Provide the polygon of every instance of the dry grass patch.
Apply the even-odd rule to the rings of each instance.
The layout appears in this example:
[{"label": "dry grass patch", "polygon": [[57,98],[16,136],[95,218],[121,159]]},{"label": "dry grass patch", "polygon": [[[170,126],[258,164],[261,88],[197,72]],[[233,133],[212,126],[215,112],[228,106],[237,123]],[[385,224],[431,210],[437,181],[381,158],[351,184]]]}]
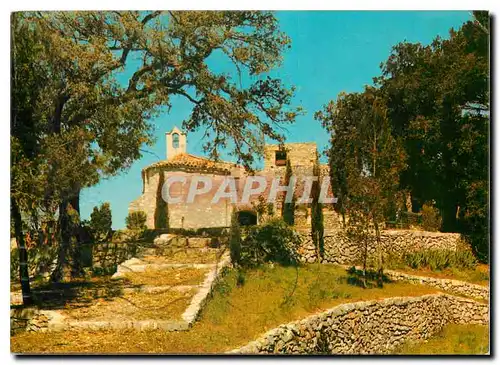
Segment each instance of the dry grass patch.
[{"label": "dry grass patch", "polygon": [[401,354],[422,354],[445,355],[454,354],[471,355],[488,354],[489,350],[489,331],[488,326],[480,325],[461,325],[451,324],[444,327],[442,331],[428,340],[416,343],[408,343],[397,349],[396,353]]},{"label": "dry grass patch", "polygon": [[92,332],[87,331],[56,333],[23,333],[12,337],[11,348],[12,352],[35,353],[188,353],[220,353],[241,346],[254,339],[268,330],[277,326],[335,306],[342,303],[368,300],[399,296],[418,296],[437,292],[437,290],[426,286],[399,282],[386,283],[383,288],[375,288],[366,289],[350,284],[350,278],[346,270],[334,265],[317,265],[313,264],[297,268],[291,267],[267,267],[242,273],[234,270],[228,273],[215,289],[213,296],[202,313],[201,319],[187,332],[167,332],[161,331],[139,332],[133,330]]},{"label": "dry grass patch", "polygon": [[129,293],[109,299],[99,299],[92,305],[76,307],[71,305],[62,313],[66,316],[74,320],[107,321],[144,320],[149,319],[161,320],[174,319],[172,320],[180,319],[181,314],[185,311],[195,291],[193,290],[182,292],[172,290],[167,292],[155,293]]},{"label": "dry grass patch", "polygon": [[205,277],[209,270],[210,269],[179,268],[166,268],[168,269],[156,270],[150,269],[143,272],[136,272],[126,273],[123,278],[116,279],[134,286],[165,286],[188,285],[198,285],[203,283]]}]

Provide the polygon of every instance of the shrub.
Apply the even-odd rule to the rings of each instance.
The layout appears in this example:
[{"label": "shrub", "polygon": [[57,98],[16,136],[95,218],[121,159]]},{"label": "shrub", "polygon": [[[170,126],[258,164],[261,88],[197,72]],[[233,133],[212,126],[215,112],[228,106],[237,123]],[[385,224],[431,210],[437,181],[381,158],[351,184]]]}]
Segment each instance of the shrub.
[{"label": "shrub", "polygon": [[159,179],[156,196],[156,207],[154,217],[154,223],[155,229],[164,229],[168,228],[169,224],[168,204],[163,198],[162,193],[162,189],[164,184],[165,176],[164,172],[160,172]]},{"label": "shrub", "polygon": [[440,231],[442,223],[442,219],[439,210],[431,203],[425,203],[421,209],[422,228],[428,231]]},{"label": "shrub", "polygon": [[[285,201],[286,197],[286,193],[283,198],[282,213],[283,219],[286,223],[290,225],[294,225],[294,220],[296,200],[295,195],[292,196],[292,201],[288,203]],[[289,185],[292,174],[292,169],[291,164],[289,159],[287,159],[286,164],[285,185]]]},{"label": "shrub", "polygon": [[147,217],[146,213],[142,211],[137,211],[135,212],[131,212],[126,218],[126,224],[128,229],[133,230],[143,230],[147,228],[145,222],[146,224]]},{"label": "shrub", "polygon": [[452,257],[453,263],[452,261],[452,266],[457,268],[470,269],[474,268],[477,264],[478,263],[476,258],[473,253],[469,250],[459,250],[455,252],[455,253]]},{"label": "shrub", "polygon": [[89,228],[93,236],[95,241],[103,241],[111,237],[112,229],[112,216],[110,206],[108,202],[104,202],[99,209],[96,205],[93,209],[93,211],[90,216]]},{"label": "shrub", "polygon": [[324,256],[324,229],[323,206],[320,201],[320,191],[321,189],[319,183],[320,171],[320,167],[318,158],[317,156],[313,168],[313,174],[318,177],[318,180],[313,182],[312,187],[311,221],[311,232],[314,245],[317,250],[317,258],[319,262]]},{"label": "shrub", "polygon": [[239,264],[245,267],[250,267],[260,265],[267,262],[275,262],[284,265],[294,265],[298,263],[298,256],[296,251],[301,241],[299,235],[287,224],[281,219],[273,219],[262,225],[250,227],[247,236],[241,242],[241,248]]},{"label": "shrub", "polygon": [[405,264],[414,269],[425,268],[425,267],[429,268],[433,271],[439,271],[447,268],[470,269],[474,268],[478,262],[470,250],[425,250],[423,251],[411,252],[403,254],[403,260]]},{"label": "shrub", "polygon": [[[55,262],[57,258],[58,246],[43,245],[39,246],[34,246],[27,249],[28,253],[28,261],[29,275],[32,277],[51,272],[55,265]],[[17,247],[10,250],[10,272],[11,280],[19,279],[19,251]]]},{"label": "shrub", "polygon": [[230,239],[229,246],[231,259],[233,263],[238,264],[240,263],[241,251],[241,232],[238,220],[234,214],[231,222]]}]

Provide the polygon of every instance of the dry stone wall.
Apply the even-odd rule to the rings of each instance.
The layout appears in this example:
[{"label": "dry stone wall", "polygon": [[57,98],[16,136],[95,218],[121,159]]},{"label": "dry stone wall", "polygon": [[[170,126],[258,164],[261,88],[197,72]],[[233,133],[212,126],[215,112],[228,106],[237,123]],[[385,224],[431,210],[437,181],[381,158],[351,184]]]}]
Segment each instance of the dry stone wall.
[{"label": "dry stone wall", "polygon": [[472,300],[445,294],[434,294],[418,297],[389,298],[384,300],[352,303],[340,305],[322,313],[272,329],[256,340],[240,348],[233,350],[229,354],[380,354],[389,353],[406,341],[424,340],[441,330],[443,326],[450,323],[487,325],[489,316],[487,304],[476,302]]},{"label": "dry stone wall", "polygon": [[[406,252],[431,249],[456,250],[461,247],[462,243],[459,233],[448,233],[405,230],[385,230],[381,232],[381,240],[385,254],[401,255]],[[345,265],[353,265],[360,264],[362,248],[360,244],[348,238],[344,230],[340,229],[333,229],[324,231],[324,255],[323,262]],[[300,232],[302,237],[302,244],[299,250],[299,254],[303,262],[316,262],[316,249],[312,241],[310,232],[307,230]],[[368,251],[369,258],[374,256],[376,252],[376,248],[375,244],[369,244]]]},{"label": "dry stone wall", "polygon": [[93,268],[99,268],[107,270],[114,270],[121,263],[135,256],[139,252],[141,247],[137,243],[129,242],[114,242],[112,243],[99,243],[91,245],[92,256],[91,260]]},{"label": "dry stone wall", "polygon": [[64,328],[63,319],[64,317],[54,310],[40,310],[36,308],[11,308],[10,313],[10,318],[11,334],[12,334],[24,331],[33,332],[43,332],[51,330],[59,330]]}]

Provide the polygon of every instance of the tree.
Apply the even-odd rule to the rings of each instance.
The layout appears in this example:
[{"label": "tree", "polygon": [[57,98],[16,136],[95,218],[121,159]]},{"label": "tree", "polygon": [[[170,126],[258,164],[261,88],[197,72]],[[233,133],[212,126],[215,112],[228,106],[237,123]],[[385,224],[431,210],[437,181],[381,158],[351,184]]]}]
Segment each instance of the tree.
[{"label": "tree", "polygon": [[231,225],[229,235],[229,244],[231,260],[235,266],[240,265],[241,255],[241,250],[242,234],[237,215],[236,213],[233,213],[231,221]]},{"label": "tree", "polygon": [[[31,119],[33,126],[28,132],[15,134],[23,147],[35,139],[39,148],[28,160],[39,159],[46,168],[39,177],[43,182],[42,200],[56,202],[61,230],[58,268],[65,265],[70,242],[67,213],[69,205],[79,212],[79,196],[81,189],[96,184],[101,177],[117,174],[141,156],[142,146],[153,142],[150,117],[159,113],[162,107],[171,108],[171,97],[175,95],[187,98],[193,105],[191,116],[183,122],[183,129],[191,132],[205,127],[205,151],[217,160],[221,149],[231,146],[231,152],[249,168],[256,154],[261,154],[265,137],[281,142],[285,139],[276,129],[293,121],[300,110],[289,107],[294,90],[286,88],[280,80],[264,75],[281,62],[281,53],[291,42],[279,29],[272,12],[143,12],[129,11],[124,12],[28,12],[13,14],[13,43],[19,42],[26,32],[36,34],[36,58],[13,57],[13,72],[19,80],[14,86],[18,88],[30,75],[25,68],[33,68],[44,82],[37,82],[30,100],[36,100],[31,109],[25,107],[28,101],[15,98],[13,108],[26,110],[21,125]],[[211,70],[208,63],[214,57],[227,58],[237,71],[233,74],[220,74]],[[246,75],[253,80],[244,85],[235,75]],[[116,78],[125,69],[130,76],[125,82]],[[59,280],[57,269],[52,279]]]},{"label": "tree", "polygon": [[168,206],[167,202],[163,199],[162,195],[162,191],[165,180],[165,175],[164,171],[160,171],[156,196],[155,222],[155,229],[164,229],[168,228],[169,224],[168,222],[169,218],[168,213]]},{"label": "tree", "polygon": [[320,120],[331,136],[330,140],[329,159],[332,181],[336,196],[340,196],[342,213],[347,216],[347,230],[361,245],[361,255],[364,275],[363,282],[366,287],[366,271],[370,242],[374,242],[377,254],[378,284],[383,286],[383,249],[380,237],[380,228],[385,220],[385,216],[399,188],[399,174],[405,167],[405,154],[399,141],[393,136],[391,126],[387,117],[387,109],[380,91],[368,86],[363,93],[341,94],[335,102],[330,102],[324,109],[316,114],[316,119]]},{"label": "tree", "polygon": [[97,206],[93,208],[93,211],[90,216],[90,224],[89,222],[90,229],[94,238],[97,242],[101,242],[109,239],[112,233],[112,215],[109,202],[105,202],[98,208]]},{"label": "tree", "polygon": [[320,201],[320,191],[321,189],[319,180],[320,178],[320,170],[319,157],[320,156],[316,155],[316,159],[313,168],[313,176],[319,178],[313,182],[311,189],[312,198],[311,207],[311,231],[312,239],[317,251],[316,254],[319,263],[324,256],[324,235],[323,212],[323,206]]},{"label": "tree", "polygon": [[48,77],[35,66],[36,62],[42,51],[39,45],[43,37],[36,29],[32,31],[27,24],[23,24],[15,15],[12,19],[11,48],[11,134],[10,138],[11,146],[11,186],[10,195],[11,213],[14,229],[14,234],[18,246],[20,271],[19,271],[24,305],[29,305],[33,302],[30,289],[28,263],[28,254],[26,249],[22,213],[28,211],[30,216],[37,214],[42,205],[43,197],[43,181],[41,173],[44,169],[43,162],[38,158],[39,150],[39,136],[40,128],[36,122],[38,117],[36,105],[39,101],[40,91]]},{"label": "tree", "polygon": [[[290,225],[294,225],[295,212],[296,198],[294,193],[291,203],[285,201],[286,196],[283,197],[282,213],[283,219],[286,223]],[[285,180],[284,184],[288,186],[292,177],[293,173],[291,165],[290,159],[287,158],[286,163]]]},{"label": "tree", "polygon": [[147,218],[147,216],[145,212],[141,211],[138,211],[134,212],[130,212],[126,218],[126,225],[128,229],[133,230],[141,230],[146,229],[146,225],[145,225]]},{"label": "tree", "polygon": [[474,12],[475,19],[467,22],[459,30],[450,30],[450,39],[436,38],[431,45],[425,46],[418,43],[401,43],[395,46],[389,58],[382,66],[383,76],[376,79],[387,105],[388,116],[396,136],[402,138],[407,155],[409,168],[401,173],[401,186],[411,191],[414,209],[418,210],[424,202],[434,200],[442,215],[444,231],[459,231],[469,237],[476,252],[484,261],[488,257],[488,199],[489,102],[489,29],[487,12]]}]

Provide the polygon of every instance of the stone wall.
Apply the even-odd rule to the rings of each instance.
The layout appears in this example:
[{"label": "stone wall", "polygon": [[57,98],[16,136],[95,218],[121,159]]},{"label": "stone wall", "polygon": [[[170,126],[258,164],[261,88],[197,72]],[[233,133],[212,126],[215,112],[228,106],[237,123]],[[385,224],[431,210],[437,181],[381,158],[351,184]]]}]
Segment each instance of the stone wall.
[{"label": "stone wall", "polygon": [[43,332],[51,330],[58,330],[64,328],[63,321],[63,316],[57,312],[52,310],[41,310],[34,308],[24,308],[11,308],[10,313],[10,328],[11,334],[13,334],[24,331],[31,332]]},{"label": "stone wall", "polygon": [[[384,253],[398,256],[406,252],[431,249],[438,249],[455,250],[463,246],[459,233],[448,233],[405,230],[383,230],[381,233],[381,239]],[[348,238],[342,229],[333,229],[324,231],[324,257],[323,262],[347,265],[352,265],[359,264],[361,260],[362,246],[357,242],[355,242]],[[312,241],[310,232],[306,230],[301,232],[303,244],[299,249],[299,253],[303,262],[316,262],[316,250]],[[375,258],[376,248],[374,241],[368,248],[368,258]]]},{"label": "stone wall", "polygon": [[229,199],[221,199],[216,203],[212,203],[212,199],[222,183],[224,182],[226,176],[222,175],[201,173],[195,174],[205,177],[210,178],[212,182],[212,186],[209,192],[196,196],[192,203],[186,203],[187,197],[193,174],[181,172],[168,172],[166,178],[173,175],[181,175],[186,178],[186,183],[183,185],[179,183],[173,184],[170,189],[170,193],[173,198],[181,197],[182,201],[181,203],[168,204],[169,227],[174,228],[194,229],[210,227],[229,227],[230,225],[233,208]]},{"label": "stone wall", "polygon": [[[312,173],[312,167],[315,161],[317,153],[317,145],[313,141],[308,143],[288,143],[284,145],[287,155],[287,157],[290,161],[292,168],[299,166],[311,168]],[[276,166],[275,161],[275,153],[280,149],[280,145],[273,145],[269,144],[264,146],[264,171],[275,171],[277,175],[283,175],[286,168],[285,166]]]},{"label": "stone wall", "polygon": [[[212,200],[216,192],[225,179],[225,175],[202,173],[204,172],[193,173],[182,171],[165,171],[165,181],[172,176],[180,176],[186,179],[185,183],[176,182],[170,186],[170,196],[175,199],[180,198],[181,202],[168,204],[168,225],[170,228],[183,229],[194,229],[212,227],[229,227],[233,210],[233,206],[229,200],[225,198],[221,199],[216,203],[212,204]],[[135,211],[143,211],[147,214],[146,226],[151,229],[155,229],[155,213],[156,209],[159,179],[159,172],[156,168],[145,171],[144,193],[129,205],[129,213]],[[193,202],[189,203],[186,202],[193,176],[201,176],[210,178],[212,183],[211,190],[206,193],[195,196]]]},{"label": "stone wall", "polygon": [[[217,204],[212,204],[212,198],[228,174],[235,178],[238,200],[240,202],[247,175],[242,168],[234,166],[231,171],[209,171],[202,168],[183,168],[187,166],[166,167],[158,163],[143,170],[143,188],[142,195],[130,203],[128,212],[143,211],[147,214],[146,226],[152,230],[155,225],[155,215],[157,200],[159,177],[159,173],[165,173],[165,180],[172,175],[181,175],[187,179],[183,185],[179,182],[172,185],[170,191],[172,197],[183,197],[183,203],[168,203],[168,224],[170,228],[185,229],[194,229],[212,227],[230,227],[232,215],[235,208],[241,210],[242,206],[228,198],[221,198]],[[285,144],[285,148],[292,167],[293,173],[298,178],[295,191],[297,200],[302,196],[304,184],[303,177],[313,175],[313,167],[316,160],[317,152],[316,142],[309,143],[293,143]],[[275,166],[275,152],[279,149],[279,145],[266,145],[264,153],[264,170],[256,171],[257,175],[264,176],[267,181],[267,186],[260,196],[265,198],[269,195],[272,179],[279,177],[283,181],[286,170],[286,166]],[[196,197],[194,203],[185,203],[191,180],[194,175],[201,175],[212,178],[212,189],[208,192]],[[275,212],[281,212],[281,203],[282,197],[280,193],[274,204]],[[259,195],[252,195],[250,199],[249,210],[253,210],[253,206],[258,203]],[[328,177],[328,165],[321,165],[320,172],[321,178]],[[331,198],[331,186],[327,195]]]},{"label": "stone wall", "polygon": [[92,244],[92,268],[100,268],[104,270],[115,270],[118,265],[127,260],[135,256],[141,247],[136,243],[126,242],[117,242],[115,243],[106,243]]},{"label": "stone wall", "polygon": [[451,323],[489,325],[489,312],[487,304],[476,302],[472,300],[445,294],[435,294],[418,297],[393,298],[377,301],[360,302],[340,305],[329,310],[306,318],[302,320],[283,325],[269,331],[256,340],[240,348],[233,350],[230,354],[271,354],[275,353],[288,354],[378,354],[389,353],[405,342],[424,340],[441,330],[444,325]]}]

